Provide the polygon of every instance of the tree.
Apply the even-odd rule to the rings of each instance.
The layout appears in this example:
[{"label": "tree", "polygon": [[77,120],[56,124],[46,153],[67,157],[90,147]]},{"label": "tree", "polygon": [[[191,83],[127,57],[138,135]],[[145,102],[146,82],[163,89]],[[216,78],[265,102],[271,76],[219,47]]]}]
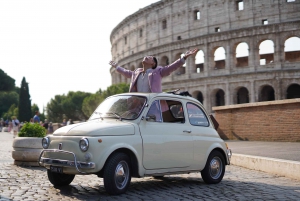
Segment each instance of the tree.
[{"label": "tree", "polygon": [[23,77],[21,84],[20,92],[19,97],[19,107],[18,105],[19,111],[19,120],[21,121],[25,121],[29,122],[31,117],[32,117],[31,108],[31,101],[30,97],[28,84],[26,81],[25,77]]},{"label": "tree", "polygon": [[66,118],[74,120],[86,120],[87,116],[81,111],[83,101],[85,98],[91,95],[91,93],[81,92],[80,91],[74,92],[70,91],[67,95],[56,95],[55,98],[50,100],[50,101],[47,105],[47,111],[48,119],[55,122],[61,122],[63,118]]},{"label": "tree", "polygon": [[0,90],[0,117],[6,118],[8,117],[3,114],[6,113],[7,113],[12,104],[18,105],[19,100],[18,100],[19,98],[17,93],[13,91],[11,92],[1,92]]},{"label": "tree", "polygon": [[12,119],[13,116],[17,116],[16,117],[18,116],[18,109],[16,105],[14,104],[13,103],[5,114],[4,112],[4,118],[7,119]]},{"label": "tree", "polygon": [[1,69],[0,70],[0,91],[11,91],[15,89],[15,80],[9,76]]},{"label": "tree", "polygon": [[105,90],[103,91],[100,89],[96,94],[92,94],[91,96],[85,98],[82,105],[82,110],[85,115],[89,117],[94,112],[97,107],[103,100],[112,95],[123,93],[125,93],[129,91],[129,84],[119,83],[121,84],[112,85]]}]

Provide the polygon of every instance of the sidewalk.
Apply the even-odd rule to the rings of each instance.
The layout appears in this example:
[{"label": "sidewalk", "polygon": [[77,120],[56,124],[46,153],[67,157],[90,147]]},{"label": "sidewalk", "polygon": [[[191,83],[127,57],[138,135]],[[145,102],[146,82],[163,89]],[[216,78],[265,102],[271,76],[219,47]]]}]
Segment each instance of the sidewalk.
[{"label": "sidewalk", "polygon": [[300,180],[300,142],[274,142],[252,141],[226,141],[233,154],[231,160],[231,164],[243,167],[250,169],[257,170],[274,174]]},{"label": "sidewalk", "polygon": [[232,152],[233,153],[243,154],[248,155],[273,158],[287,160],[295,161],[299,161],[300,163],[300,142],[276,142],[254,141],[239,141],[227,140],[229,141],[225,141],[228,145]]}]

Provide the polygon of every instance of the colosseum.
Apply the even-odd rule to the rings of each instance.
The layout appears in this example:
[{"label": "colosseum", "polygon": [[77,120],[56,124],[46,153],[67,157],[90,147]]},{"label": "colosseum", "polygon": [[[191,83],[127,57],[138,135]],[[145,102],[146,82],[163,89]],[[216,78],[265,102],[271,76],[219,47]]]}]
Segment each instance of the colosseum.
[{"label": "colosseum", "polygon": [[[212,112],[212,107],[216,106],[296,98],[300,98],[300,0],[216,0],[212,1],[204,0],[161,0],[137,11],[120,22],[113,30],[110,37],[112,47],[111,51],[113,60],[118,61],[120,66],[132,70],[142,67],[142,58],[146,55],[156,55],[159,65],[165,66],[181,57],[183,53],[192,48],[198,48],[199,52],[193,57],[188,58],[185,65],[163,79],[162,84],[163,91],[178,89],[191,92],[192,96],[200,101],[208,111]],[[129,83],[130,80],[122,76],[111,67],[112,84],[123,83]]]}]

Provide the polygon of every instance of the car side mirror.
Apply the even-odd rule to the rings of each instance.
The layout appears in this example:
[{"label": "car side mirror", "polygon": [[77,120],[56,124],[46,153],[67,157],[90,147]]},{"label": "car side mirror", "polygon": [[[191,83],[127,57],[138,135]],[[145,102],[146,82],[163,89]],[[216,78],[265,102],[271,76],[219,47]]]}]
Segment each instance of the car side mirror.
[{"label": "car side mirror", "polygon": [[154,115],[149,114],[151,115],[146,116],[146,121],[154,121],[155,123],[156,120],[156,116]]}]

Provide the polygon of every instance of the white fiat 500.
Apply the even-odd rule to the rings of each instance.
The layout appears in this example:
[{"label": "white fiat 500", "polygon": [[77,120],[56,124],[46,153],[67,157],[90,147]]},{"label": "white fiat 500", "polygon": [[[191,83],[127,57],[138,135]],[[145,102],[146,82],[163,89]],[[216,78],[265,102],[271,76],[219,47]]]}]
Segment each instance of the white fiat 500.
[{"label": "white fiat 500", "polygon": [[44,149],[40,155],[39,164],[47,169],[49,181],[56,186],[70,185],[76,174],[94,174],[104,179],[104,186],[107,192],[114,195],[124,193],[130,185],[131,177],[143,177],[147,176],[162,177],[169,174],[200,172],[205,183],[212,184],[219,183],[223,178],[225,171],[225,166],[230,164],[231,151],[219,136],[215,129],[212,121],[200,102],[191,97],[167,93],[126,93],[109,97],[99,105],[87,122],[66,126],[58,129],[53,134],[43,138],[42,145]]}]

